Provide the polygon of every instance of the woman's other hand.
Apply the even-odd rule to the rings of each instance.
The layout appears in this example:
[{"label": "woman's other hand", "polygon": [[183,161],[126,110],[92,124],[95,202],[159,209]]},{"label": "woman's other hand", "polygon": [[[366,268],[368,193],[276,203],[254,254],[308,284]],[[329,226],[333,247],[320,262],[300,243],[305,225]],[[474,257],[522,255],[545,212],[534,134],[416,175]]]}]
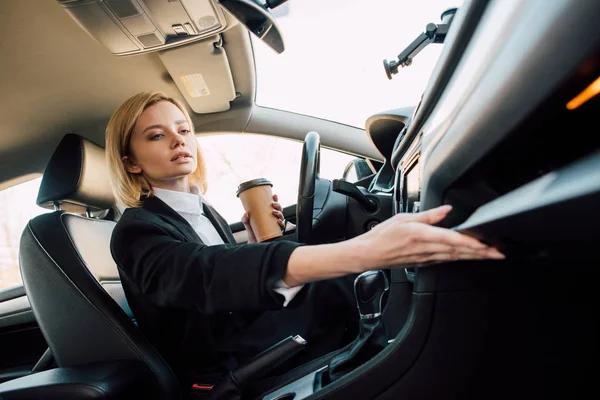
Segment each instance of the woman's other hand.
[{"label": "woman's other hand", "polygon": [[243,223],[244,227],[247,232],[248,240],[247,238],[247,243],[257,243],[256,238],[249,221],[250,220],[249,215],[246,211],[241,218],[241,222]]},{"label": "woman's other hand", "polygon": [[282,207],[280,203],[278,201],[278,197],[275,193],[273,196],[273,200],[272,207],[274,208],[273,213],[273,215],[277,218],[280,228],[281,226],[282,232],[285,228],[285,220],[282,211]]},{"label": "woman's other hand", "polygon": [[[284,217],[282,211],[282,207],[278,201],[278,196],[274,193],[272,205],[273,209],[272,213],[275,218],[277,218],[279,225],[283,231],[285,227]],[[248,235],[248,239],[247,243],[257,243],[256,237],[254,233],[250,224],[250,216],[246,211],[241,218],[241,222],[242,222]]]}]

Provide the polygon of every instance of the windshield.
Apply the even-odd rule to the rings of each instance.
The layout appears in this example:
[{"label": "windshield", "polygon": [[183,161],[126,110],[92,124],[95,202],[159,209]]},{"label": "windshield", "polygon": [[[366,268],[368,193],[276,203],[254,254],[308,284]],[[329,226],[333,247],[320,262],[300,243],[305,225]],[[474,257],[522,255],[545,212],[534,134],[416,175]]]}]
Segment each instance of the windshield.
[{"label": "windshield", "polygon": [[393,59],[423,31],[428,22],[441,23],[440,16],[445,9],[461,6],[462,0],[403,1],[399,0],[302,0],[288,2],[272,11],[282,32],[286,48],[282,54],[277,54],[258,39],[253,36],[253,45],[257,74],[256,105],[313,116],[363,128],[367,118],[376,112],[417,104],[425,88],[442,48],[442,44],[430,44],[415,57],[412,66],[400,70],[391,81],[387,79],[383,66],[383,59]]}]

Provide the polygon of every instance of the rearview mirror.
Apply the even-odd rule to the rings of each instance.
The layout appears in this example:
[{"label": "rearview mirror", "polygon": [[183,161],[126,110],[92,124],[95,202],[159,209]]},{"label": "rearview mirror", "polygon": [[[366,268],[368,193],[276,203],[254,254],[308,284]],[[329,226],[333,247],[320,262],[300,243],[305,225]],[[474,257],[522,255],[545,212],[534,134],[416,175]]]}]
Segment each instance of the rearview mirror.
[{"label": "rearview mirror", "polygon": [[241,23],[250,31],[278,53],[282,53],[285,49],[283,39],[273,16],[267,11],[267,7],[273,9],[288,0],[266,0],[265,6],[258,0],[219,0],[220,4],[227,10]]}]

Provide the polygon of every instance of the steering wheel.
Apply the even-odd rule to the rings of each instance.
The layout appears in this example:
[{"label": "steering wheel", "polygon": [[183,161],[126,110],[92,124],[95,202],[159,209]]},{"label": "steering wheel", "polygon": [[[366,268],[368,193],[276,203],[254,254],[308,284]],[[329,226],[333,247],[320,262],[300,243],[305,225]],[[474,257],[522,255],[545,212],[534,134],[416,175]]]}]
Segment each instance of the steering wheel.
[{"label": "steering wheel", "polygon": [[296,212],[296,238],[299,243],[310,243],[312,228],[314,202],[316,189],[316,182],[319,176],[320,168],[320,135],[316,132],[309,132],[305,138],[302,153],[298,194]]}]

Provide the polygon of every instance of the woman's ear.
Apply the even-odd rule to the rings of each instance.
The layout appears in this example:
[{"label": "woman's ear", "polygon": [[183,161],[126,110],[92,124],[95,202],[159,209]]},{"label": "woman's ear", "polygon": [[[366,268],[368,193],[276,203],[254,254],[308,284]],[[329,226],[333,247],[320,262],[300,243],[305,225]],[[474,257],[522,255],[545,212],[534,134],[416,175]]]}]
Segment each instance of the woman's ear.
[{"label": "woman's ear", "polygon": [[122,163],[124,164],[125,168],[129,173],[138,174],[142,172],[142,170],[140,166],[136,164],[135,163],[131,158],[127,156],[123,156],[121,159]]}]

